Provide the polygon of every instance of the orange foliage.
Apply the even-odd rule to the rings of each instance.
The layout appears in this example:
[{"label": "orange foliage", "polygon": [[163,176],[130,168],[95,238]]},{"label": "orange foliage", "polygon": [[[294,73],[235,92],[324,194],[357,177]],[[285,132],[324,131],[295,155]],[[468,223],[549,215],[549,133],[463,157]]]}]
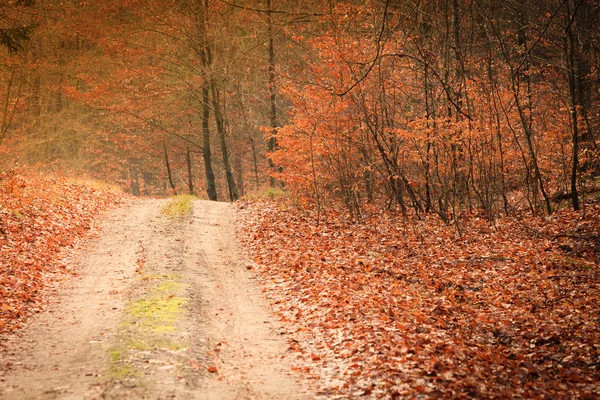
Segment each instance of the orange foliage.
[{"label": "orange foliage", "polygon": [[[572,149],[569,110],[565,105],[568,90],[566,77],[559,70],[532,65],[517,72],[511,60],[496,60],[496,44],[465,36],[472,47],[458,55],[442,46],[457,46],[443,35],[444,27],[440,20],[428,21],[426,15],[417,27],[402,29],[404,16],[401,9],[386,9],[385,22],[372,23],[382,11],[371,5],[353,5],[338,2],[331,12],[321,19],[322,31],[306,42],[312,54],[310,66],[298,76],[288,76],[287,86],[280,91],[291,102],[289,123],[278,130],[277,138],[280,148],[271,156],[280,169],[276,176],[285,183],[303,203],[317,203],[320,207],[333,201],[344,204],[356,220],[368,200],[397,201],[404,209],[413,207],[416,212],[434,211],[446,220],[452,219],[460,209],[477,209],[490,216],[525,209],[538,213],[544,192],[559,195],[570,191]],[[507,33],[501,39],[505,45],[516,39]],[[528,75],[516,81],[515,74]],[[439,31],[425,27],[434,24]]]}]

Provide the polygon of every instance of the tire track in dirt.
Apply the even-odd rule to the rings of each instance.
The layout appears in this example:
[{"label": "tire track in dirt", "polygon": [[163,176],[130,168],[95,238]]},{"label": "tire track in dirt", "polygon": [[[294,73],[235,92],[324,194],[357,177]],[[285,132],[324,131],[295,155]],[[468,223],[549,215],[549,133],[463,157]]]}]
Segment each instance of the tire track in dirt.
[{"label": "tire track in dirt", "polygon": [[202,328],[206,333],[206,347],[213,356],[210,360],[221,374],[222,380],[214,373],[204,381],[200,398],[209,399],[291,399],[313,398],[292,379],[290,363],[285,359],[287,347],[281,337],[282,328],[269,312],[257,285],[253,280],[253,273],[245,268],[246,264],[240,255],[234,232],[235,207],[225,203],[196,202],[193,229],[190,233],[191,237],[201,239],[202,265],[193,282],[195,293],[201,294],[198,307],[202,312]]},{"label": "tire track in dirt", "polygon": [[281,328],[270,313],[253,278],[238,250],[234,232],[235,208],[229,204],[195,200],[193,214],[173,221],[159,213],[164,200],[138,199],[113,212],[103,225],[101,238],[72,259],[80,273],[78,277],[66,283],[48,311],[32,319],[27,328],[18,335],[1,339],[4,343],[0,368],[0,399],[168,399],[295,399],[312,398],[292,374],[286,355],[287,347],[279,334]]}]

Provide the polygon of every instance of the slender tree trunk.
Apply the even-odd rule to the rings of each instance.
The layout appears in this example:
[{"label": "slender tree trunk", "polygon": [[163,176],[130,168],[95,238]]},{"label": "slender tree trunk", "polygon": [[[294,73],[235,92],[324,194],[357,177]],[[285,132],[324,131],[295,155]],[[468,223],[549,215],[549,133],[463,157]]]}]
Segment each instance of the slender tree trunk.
[{"label": "slender tree trunk", "polygon": [[211,96],[213,108],[221,149],[228,187],[231,202],[239,199],[239,194],[229,158],[224,119],[222,115],[219,94],[219,92],[213,79],[211,82]]},{"label": "slender tree trunk", "polygon": [[[513,71],[512,86],[513,95],[526,139],[527,145],[533,166],[535,180],[538,185],[546,206],[547,214],[553,213],[549,197],[546,191],[542,177],[536,152],[533,143],[532,120],[533,118],[531,94],[531,83],[529,75],[529,63],[526,59],[523,63],[522,70]],[[525,50],[527,43],[526,28],[527,24],[525,20],[527,14],[522,14],[518,20],[517,44]],[[520,79],[522,79],[526,85],[527,95],[527,102],[524,106],[519,95]],[[524,0],[520,0],[521,9],[525,11]]]},{"label": "slender tree trunk", "polygon": [[172,177],[172,173],[170,165],[166,143],[166,140],[163,140],[163,147],[165,160],[166,168],[167,170],[169,183],[176,196],[177,194],[176,190]]},{"label": "slender tree trunk", "polygon": [[202,128],[203,144],[202,151],[204,163],[206,185],[206,189],[209,200],[214,201],[218,201],[214,172],[213,173],[212,162],[209,121],[210,115],[210,99],[209,95],[210,89],[210,72],[209,45],[207,41],[206,28],[206,22],[208,11],[208,1],[197,0],[199,8],[196,11],[196,24],[199,44],[195,48],[200,57],[202,65],[202,77],[203,81],[202,88]]},{"label": "slender tree trunk", "polygon": [[[570,19],[576,17],[571,14],[571,8],[568,1],[566,7],[567,27],[565,41],[565,52],[567,64],[567,71],[569,92],[571,124],[572,132],[572,160],[570,186],[571,192],[570,194],[571,198],[572,206],[575,211],[579,210],[579,199],[577,187],[577,179],[579,164],[579,131],[578,110],[580,106],[578,86],[577,83],[577,60],[575,52],[575,40],[573,30],[573,25]],[[577,9],[573,11],[576,13]]]},{"label": "slender tree trunk", "polygon": [[[595,114],[597,99],[593,92],[600,92],[598,73],[598,62],[600,58],[598,54],[598,33],[600,29],[600,3],[592,1],[578,0],[575,5],[574,15],[576,39],[578,45],[576,49],[575,58],[577,65],[576,85],[578,93],[579,113],[585,124],[578,134],[582,150],[592,153],[600,153],[600,147],[597,142],[598,127],[597,111]],[[593,172],[596,176],[600,175],[600,161],[597,156],[594,160],[586,160],[579,168]],[[596,64],[593,68],[593,60],[596,60]],[[596,71],[596,78],[592,77]],[[596,125],[592,124],[595,119]]]},{"label": "slender tree trunk", "polygon": [[[268,46],[268,82],[270,98],[270,118],[271,134],[268,140],[268,145],[267,149],[269,153],[273,152],[277,148],[276,129],[278,125],[277,119],[276,100],[275,73],[275,61],[274,42],[272,24],[271,0],[267,0],[267,24]],[[271,172],[274,172],[274,165],[273,161],[269,156],[269,167]],[[275,179],[271,175],[270,180],[270,185],[272,188],[275,184]]]},{"label": "slender tree trunk", "polygon": [[[431,138],[428,130],[427,137],[425,165],[425,209],[425,213],[429,213],[432,205],[431,196],[431,176],[430,171],[431,167],[430,163],[431,149]],[[426,116],[428,127],[429,129],[429,122],[432,116],[431,108],[435,107],[435,104],[430,104],[429,93],[430,89],[428,67],[428,63],[425,61],[424,68],[424,90],[425,100]],[[435,119],[432,125],[436,124]]]},{"label": "slender tree trunk", "polygon": [[258,158],[255,140],[249,125],[246,111],[245,100],[243,95],[238,84],[237,90],[240,100],[243,122],[244,129],[248,137],[250,144],[252,152],[253,162],[253,168],[254,172],[256,189],[258,189],[260,185],[259,175],[258,168]]},{"label": "slender tree trunk", "polygon": [[[465,61],[464,59],[461,26],[461,19],[464,12],[461,8],[458,0],[452,0],[451,10],[452,14],[452,27],[453,47],[455,66],[456,86],[454,102],[455,106],[455,122],[460,123],[464,120],[465,110],[469,114],[468,104],[469,106],[468,93],[466,87]],[[470,168],[473,159],[467,160],[465,154],[466,139],[462,127],[457,127],[455,130],[458,141],[451,146],[452,150],[454,179],[453,188],[455,200],[465,200],[470,210],[471,208],[471,200],[469,182],[469,173],[467,172]]]},{"label": "slender tree trunk", "polygon": [[217,194],[214,173],[212,167],[212,161],[210,139],[209,119],[210,115],[209,92],[208,83],[204,83],[202,90],[202,121],[203,143],[203,155],[204,161],[207,193],[209,200],[217,201]]},{"label": "slender tree trunk", "polygon": [[259,170],[257,152],[256,145],[254,139],[251,137],[249,137],[250,142],[252,151],[253,159],[253,165],[254,169],[255,181],[256,189],[260,188]]},{"label": "slender tree trunk", "polygon": [[491,51],[490,53],[490,57],[488,61],[489,75],[490,82],[492,82],[492,94],[491,92],[494,110],[494,115],[496,126],[496,136],[498,144],[499,157],[499,164],[498,168],[500,177],[501,194],[503,202],[503,206],[506,217],[509,215],[509,206],[507,194],[505,172],[505,167],[503,143],[503,137],[501,127],[500,114],[500,110],[498,109],[496,89],[496,83],[493,76],[492,70]]},{"label": "slender tree trunk", "polygon": [[245,191],[244,190],[244,169],[242,156],[238,154],[234,156],[234,157],[237,176],[237,182],[238,192],[240,196],[243,196]]},{"label": "slender tree trunk", "polygon": [[131,191],[134,196],[140,196],[140,189],[139,185],[138,172],[137,168],[134,164],[130,164],[130,183]]},{"label": "slender tree trunk", "polygon": [[193,175],[192,170],[192,158],[191,151],[189,145],[187,147],[186,157],[188,173],[188,191],[190,195],[193,195],[194,193]]},{"label": "slender tree trunk", "polygon": [[11,72],[6,91],[2,113],[2,120],[0,124],[0,145],[1,145],[5,137],[9,127],[9,111],[11,92],[12,87],[14,78],[14,70],[11,70]]},{"label": "slender tree trunk", "polygon": [[[228,154],[224,119],[213,69],[213,61],[210,42],[208,42],[207,33],[209,17],[208,0],[205,0],[201,5],[198,17],[198,26],[203,46],[201,52],[203,71],[204,84],[203,89],[203,122],[205,167],[210,159],[208,143],[210,137],[208,128],[209,102],[212,104],[213,112],[220,143],[228,188],[229,196],[231,201],[237,200],[239,196]],[[212,163],[210,174],[207,169],[207,182],[209,197],[212,198],[214,187],[214,174],[212,174]],[[214,192],[214,198],[216,201],[216,192]]]}]

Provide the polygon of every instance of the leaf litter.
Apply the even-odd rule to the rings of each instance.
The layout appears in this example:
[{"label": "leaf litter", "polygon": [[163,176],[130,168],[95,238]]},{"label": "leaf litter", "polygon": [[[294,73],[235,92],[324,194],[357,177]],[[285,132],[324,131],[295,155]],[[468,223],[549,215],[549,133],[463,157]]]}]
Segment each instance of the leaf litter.
[{"label": "leaf litter", "polygon": [[116,192],[68,182],[64,177],[41,177],[22,168],[0,173],[0,334],[10,332],[20,328],[25,320],[31,315],[43,309],[45,299],[42,295],[42,290],[52,282],[60,281],[67,274],[76,274],[76,271],[70,270],[61,254],[64,249],[74,246],[78,240],[89,234],[95,219],[101,212],[117,202],[121,195]]},{"label": "leaf litter", "polygon": [[374,213],[360,224],[348,223],[342,213],[331,212],[327,222],[317,224],[310,212],[293,208],[282,202],[247,201],[240,204],[240,235],[259,275],[266,295],[282,320],[287,323],[289,347],[299,357],[296,369],[311,376],[317,382],[320,394],[328,398],[473,398],[595,398],[600,392],[600,313],[599,309],[600,205],[588,205],[585,215],[563,210],[548,218],[506,218],[493,223],[473,215],[460,220],[462,233],[432,217],[407,222],[391,212]]}]

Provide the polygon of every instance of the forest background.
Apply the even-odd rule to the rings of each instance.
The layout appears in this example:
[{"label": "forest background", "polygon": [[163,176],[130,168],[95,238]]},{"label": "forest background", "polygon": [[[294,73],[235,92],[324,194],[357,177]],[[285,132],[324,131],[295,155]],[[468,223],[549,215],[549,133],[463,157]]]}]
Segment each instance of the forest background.
[{"label": "forest background", "polygon": [[354,220],[359,218],[366,204],[377,202],[419,214],[433,212],[448,222],[462,210],[483,212],[489,217],[523,210],[549,214],[567,200],[578,210],[581,197],[593,191],[598,177],[598,5],[591,1],[432,1],[314,2],[140,1],[51,1],[9,0],[0,7],[2,51],[0,137],[3,171],[17,163],[88,175],[118,184],[135,193],[193,192],[211,199],[234,199],[273,180],[272,174],[299,198],[321,209],[331,202],[342,202]]}]

